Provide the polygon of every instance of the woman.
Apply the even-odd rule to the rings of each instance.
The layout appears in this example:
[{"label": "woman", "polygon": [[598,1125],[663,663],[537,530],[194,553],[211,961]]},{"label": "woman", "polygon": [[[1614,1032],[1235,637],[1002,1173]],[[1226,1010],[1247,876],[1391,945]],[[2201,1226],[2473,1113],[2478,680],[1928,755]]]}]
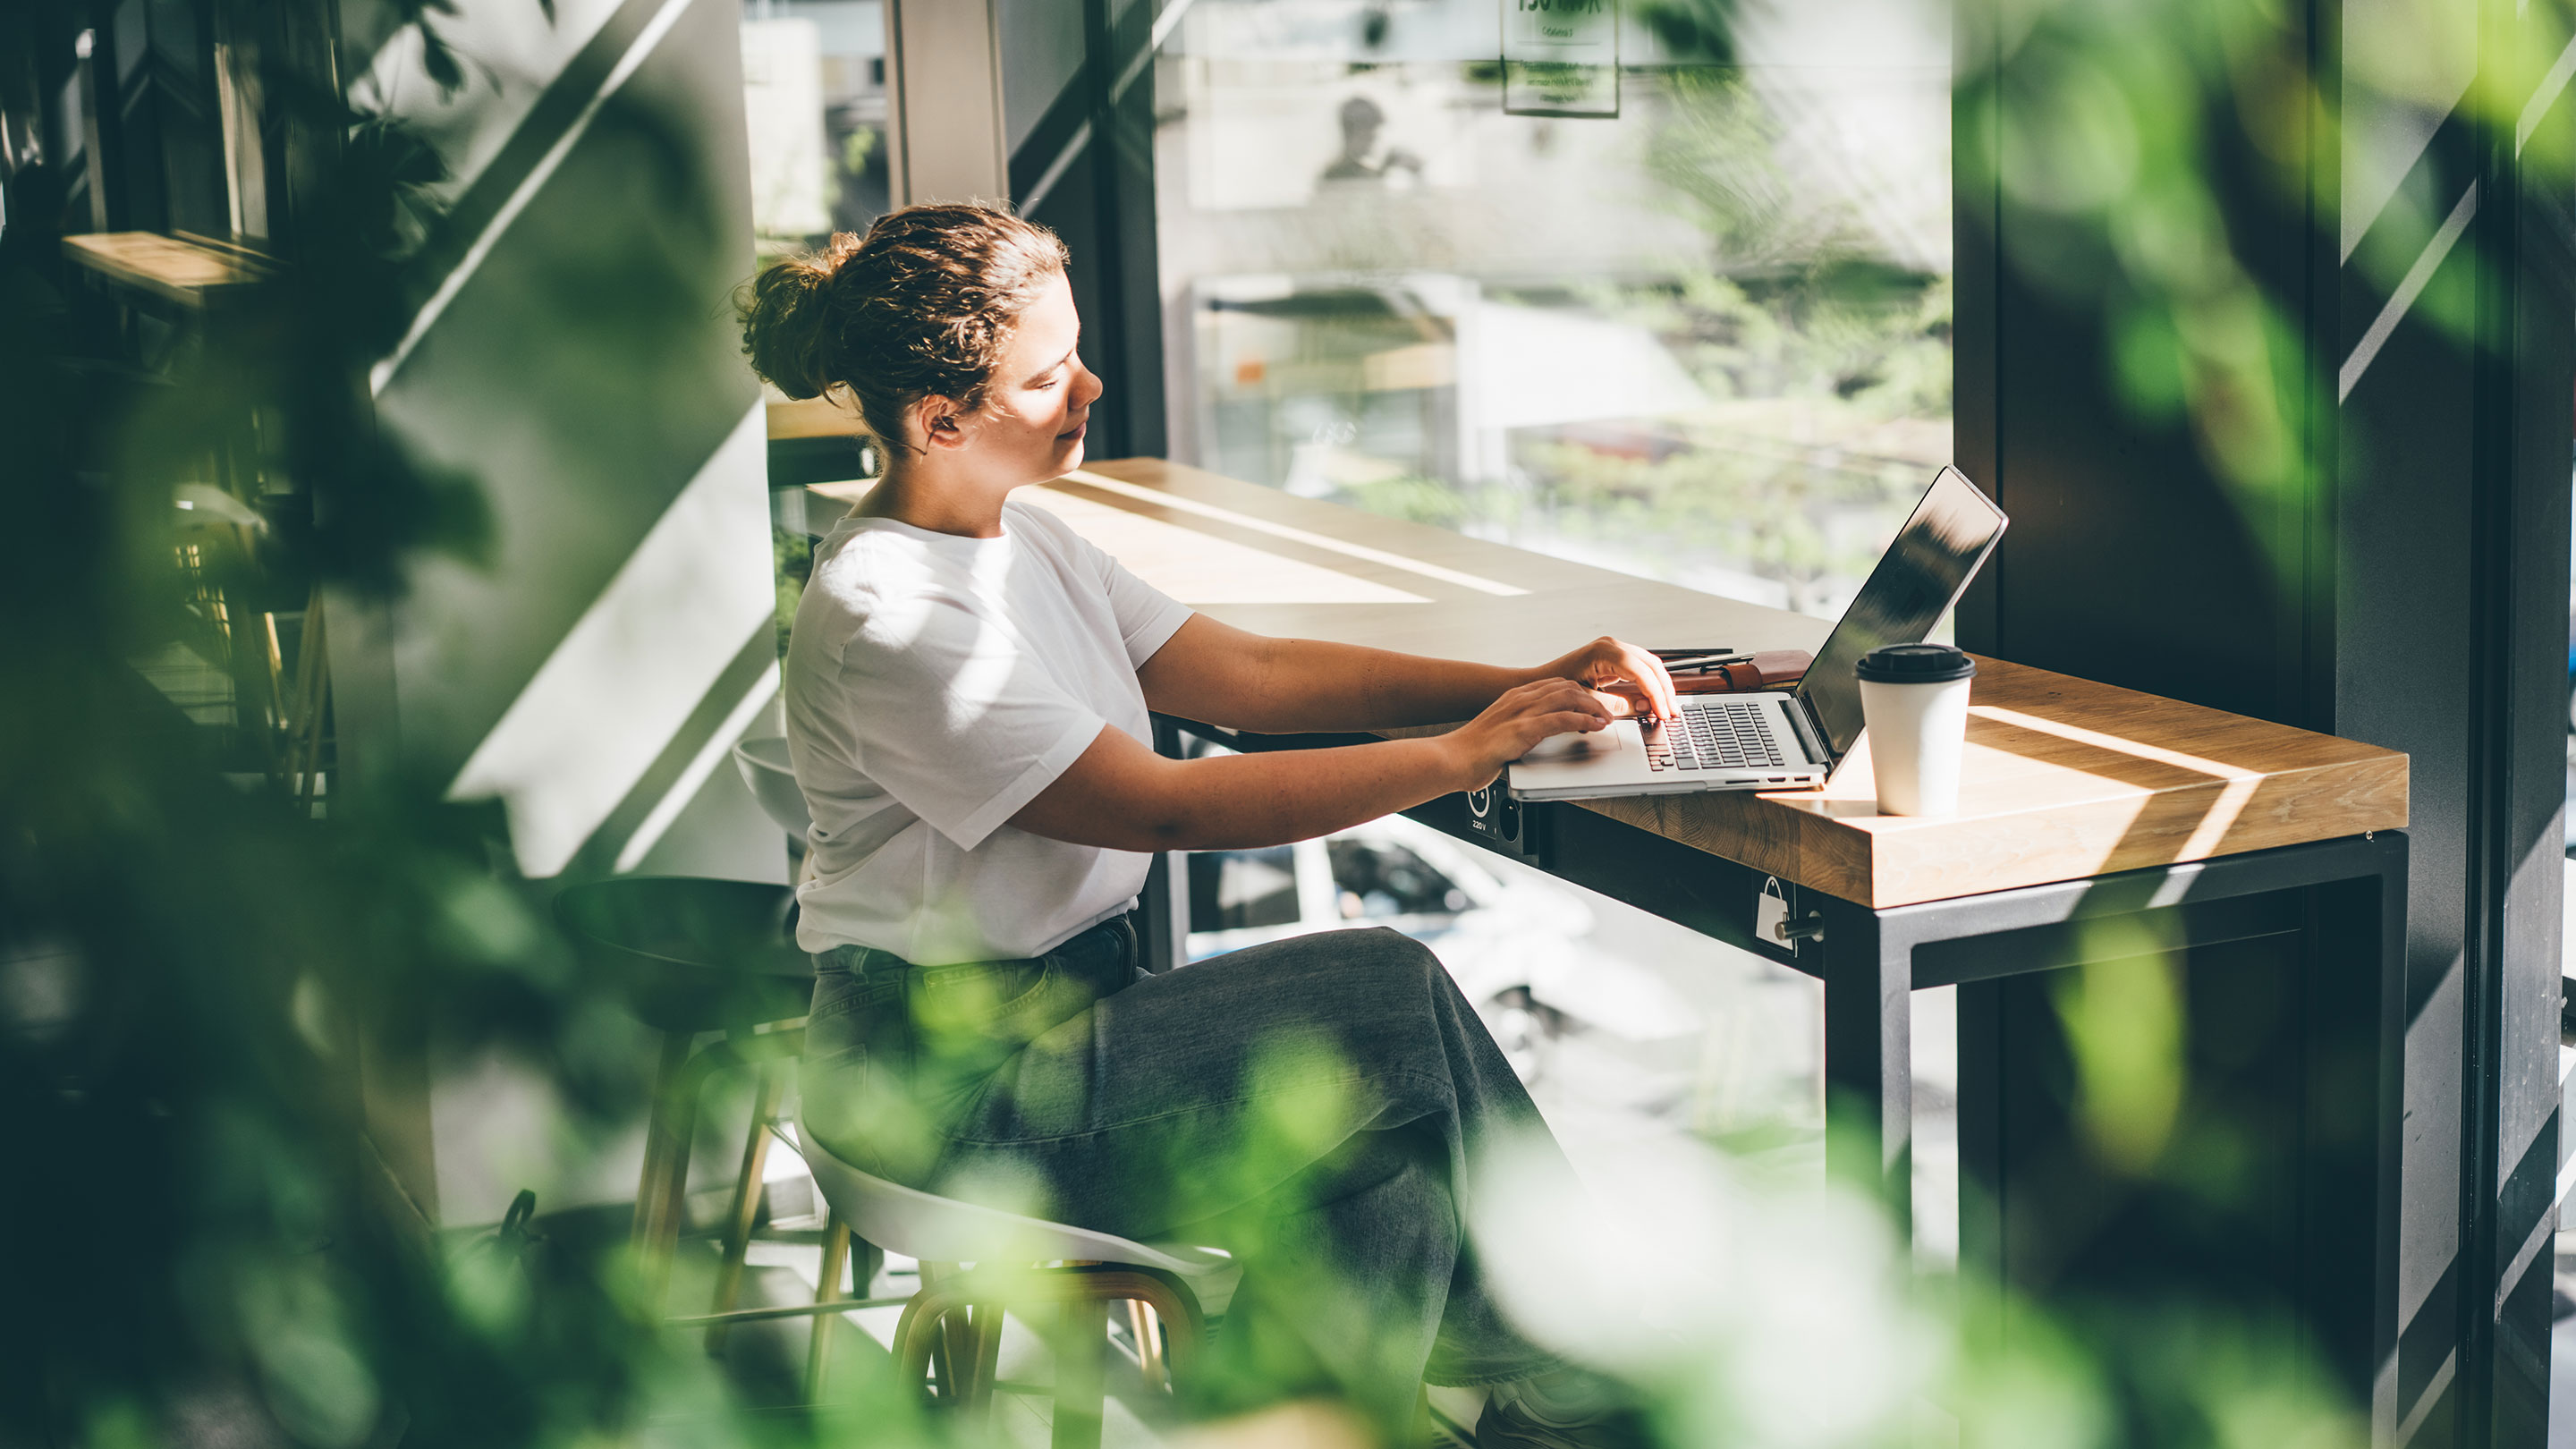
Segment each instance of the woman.
[{"label": "woman", "polygon": [[[1602,728],[1622,706],[1591,688],[1624,682],[1669,714],[1672,684],[1646,652],[1606,638],[1535,669],[1513,670],[1244,633],[1169,600],[1013,490],[1077,468],[1100,382],[1082,363],[1063,246],[1047,231],[992,207],[913,206],[758,277],[744,306],[746,348],[760,374],[795,399],[847,388],[886,455],[885,477],[818,547],[786,661],[790,754],[813,817],[799,940],[819,962],[803,1083],[808,1121],[827,1148],[878,1175],[1134,1238],[1187,1238],[1233,1248],[1248,1271],[1221,1345],[1244,1375],[1353,1393],[1392,1424],[1408,1419],[1416,1381],[1495,1388],[1481,1426],[1489,1444],[1600,1442],[1617,1427],[1593,1387],[1511,1332],[1489,1301],[1463,1240],[1453,1195],[1480,1143],[1545,1129],[1481,1023],[1428,951],[1391,931],[1343,931],[1265,945],[1160,976],[1141,975],[1131,912],[1153,850],[1254,848],[1314,837],[1494,779],[1503,765],[1549,735]],[[1260,732],[1345,731],[1472,718],[1450,734],[1325,750],[1174,761],[1150,749],[1148,709]]]}]

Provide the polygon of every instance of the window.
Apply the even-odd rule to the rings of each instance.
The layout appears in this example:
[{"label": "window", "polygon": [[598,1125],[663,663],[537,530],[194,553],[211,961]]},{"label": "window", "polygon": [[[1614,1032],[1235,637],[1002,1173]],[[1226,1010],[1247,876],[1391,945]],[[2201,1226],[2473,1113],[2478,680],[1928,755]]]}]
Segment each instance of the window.
[{"label": "window", "polygon": [[1499,0],[1198,0],[1179,15],[1156,61],[1156,187],[1172,456],[1217,472],[1774,606],[1837,614],[1949,450],[1949,16],[1922,0],[1855,0],[1766,8],[1723,37],[1692,31],[1683,7],[1625,6],[1614,117],[1544,116],[1506,112]]},{"label": "window", "polygon": [[886,149],[885,26],[881,0],[748,0],[741,32],[753,210],[758,248],[765,258],[818,246],[836,231],[862,231],[890,206]]},{"label": "window", "polygon": [[1300,917],[1292,846],[1282,846],[1257,850],[1197,853],[1189,855],[1190,925],[1196,933],[1295,924]]},{"label": "window", "polygon": [[1339,837],[1327,842],[1327,851],[1342,916],[1346,919],[1377,919],[1436,914],[1455,914],[1471,904],[1465,892],[1410,850],[1400,845]]}]

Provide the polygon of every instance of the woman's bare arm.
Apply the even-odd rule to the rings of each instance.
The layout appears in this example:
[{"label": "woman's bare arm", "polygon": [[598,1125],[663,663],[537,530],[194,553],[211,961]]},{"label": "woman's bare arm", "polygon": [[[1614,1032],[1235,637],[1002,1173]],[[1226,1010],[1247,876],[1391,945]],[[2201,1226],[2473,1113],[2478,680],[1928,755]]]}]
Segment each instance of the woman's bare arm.
[{"label": "woman's bare arm", "polygon": [[1507,763],[1550,735],[1605,727],[1613,717],[1609,702],[1570,679],[1550,678],[1516,686],[1494,700],[1467,725],[1445,735],[1314,750],[1171,761],[1115,727],[1104,727],[1082,757],[1010,820],[1018,829],[1071,843],[1137,851],[1253,848],[1312,838],[1492,780]]},{"label": "woman's bare arm", "polygon": [[1152,709],[1204,723],[1263,733],[1350,731],[1438,723],[1473,717],[1509,690],[1544,679],[1565,679],[1596,687],[1625,682],[1637,685],[1659,714],[1670,715],[1673,697],[1669,678],[1647,652],[1605,637],[1535,669],[1513,669],[1319,641],[1269,637],[1234,628],[1202,614],[1192,616],[1138,672]]}]

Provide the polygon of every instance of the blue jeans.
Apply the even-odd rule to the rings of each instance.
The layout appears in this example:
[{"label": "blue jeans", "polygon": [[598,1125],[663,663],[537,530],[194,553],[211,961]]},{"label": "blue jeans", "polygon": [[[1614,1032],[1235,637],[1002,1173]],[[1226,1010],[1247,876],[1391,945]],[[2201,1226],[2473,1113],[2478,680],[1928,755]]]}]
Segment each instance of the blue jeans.
[{"label": "blue jeans", "polygon": [[889,1180],[1140,1240],[1182,1239],[1232,1250],[1247,1269],[1216,1358],[1233,1354],[1237,1397],[1335,1387],[1376,1411],[1409,1416],[1416,1381],[1475,1386],[1530,1376],[1556,1363],[1511,1330],[1489,1297],[1464,1236],[1455,1193],[1482,1143],[1546,1132],[1528,1095],[1443,967],[1420,943],[1388,930],[1337,931],[1261,945],[1157,976],[1141,973],[1134,929],[1123,918],[1092,928],[1039,959],[922,967],[855,945],[820,955],[802,1079],[807,1120],[824,1147]]}]

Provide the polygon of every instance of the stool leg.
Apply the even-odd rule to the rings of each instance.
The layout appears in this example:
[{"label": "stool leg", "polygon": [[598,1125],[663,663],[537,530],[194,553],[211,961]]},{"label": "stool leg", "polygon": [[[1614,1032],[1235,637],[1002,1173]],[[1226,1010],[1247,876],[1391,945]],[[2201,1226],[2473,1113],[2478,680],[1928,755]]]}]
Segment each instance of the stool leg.
[{"label": "stool leg", "polygon": [[1094,1298],[1142,1303],[1150,1321],[1161,1329],[1159,1336],[1166,1384],[1176,1375],[1185,1375],[1193,1365],[1204,1331],[1204,1319],[1193,1293],[1169,1275],[1130,1269],[1091,1274],[1085,1288]]},{"label": "stool leg", "polygon": [[1051,1449],[1100,1449],[1105,1396],[1106,1302],[1096,1297],[1077,1297],[1063,1305],[1060,1337],[1055,1349],[1056,1367]]},{"label": "stool leg", "polygon": [[[928,1346],[928,1367],[942,1397],[953,1396],[959,1384],[954,1371],[955,1356],[951,1353],[951,1326],[944,1314],[926,1321],[925,1330]],[[919,1279],[925,1292],[955,1273],[957,1264],[920,1262],[918,1266]]]},{"label": "stool leg", "polygon": [[647,1291],[647,1301],[659,1306],[661,1285],[667,1281],[670,1265],[668,1255],[658,1251],[665,1238],[658,1218],[670,1192],[666,1183],[676,1152],[672,1119],[676,1112],[678,1087],[688,1055],[691,1040],[685,1033],[665,1031],[648,1120],[645,1150],[630,1233],[630,1249],[637,1257]]},{"label": "stool leg", "polygon": [[[648,1268],[658,1267],[665,1276],[646,1279],[647,1299],[658,1316],[667,1294],[667,1276],[685,1222],[688,1169],[702,1094],[715,1073],[748,1065],[742,1040],[728,1039],[687,1056],[663,1102],[666,1156],[662,1172],[662,1191],[650,1222],[651,1235],[641,1255]],[[754,1043],[782,1055],[801,1050],[801,1032],[772,1034],[752,1039]]]},{"label": "stool leg", "polygon": [[[762,1174],[770,1138],[769,1127],[774,1119],[781,1093],[781,1075],[774,1067],[755,1068],[755,1088],[749,1129],[725,1229],[724,1252],[717,1279],[711,1313],[723,1313],[734,1309],[744,1271],[748,1244],[763,1194]],[[706,1349],[710,1355],[720,1354],[729,1326],[718,1323],[707,1328]]]},{"label": "stool leg", "polygon": [[[926,1281],[924,1286],[906,1305],[896,1326],[893,1353],[905,1381],[927,1394],[936,1356],[944,1350],[943,1321],[951,1314],[968,1308],[972,1284]],[[943,1381],[943,1387],[955,1383],[953,1379]]]},{"label": "stool leg", "polygon": [[691,1054],[691,1038],[682,1034],[666,1035],[647,1142],[647,1158],[631,1235],[631,1249],[638,1266],[638,1292],[642,1303],[657,1320],[664,1312],[670,1273],[685,1215],[688,1169],[700,1097],[709,1079],[718,1071],[788,1060],[802,1050],[802,1027],[761,1034],[736,1036]]},{"label": "stool leg", "polygon": [[972,1316],[974,1366],[967,1408],[989,1414],[997,1379],[998,1355],[1003,1329],[1004,1312],[1000,1303],[987,1303],[974,1308]]},{"label": "stool leg", "polygon": [[968,1309],[962,1307],[944,1318],[942,1325],[942,1394],[963,1404],[971,1403],[976,1389],[976,1372],[980,1351]]},{"label": "stool leg", "polygon": [[[819,1304],[839,1301],[842,1296],[842,1280],[848,1264],[851,1240],[849,1228],[836,1211],[828,1215],[815,1300]],[[813,1316],[804,1395],[807,1404],[821,1403],[825,1386],[832,1329],[841,1315],[828,1313]]]},{"label": "stool leg", "polygon": [[1168,1383],[1161,1340],[1159,1318],[1152,1306],[1143,1299],[1126,1300],[1129,1322],[1137,1347],[1141,1377],[1148,1389],[1167,1388]]}]

